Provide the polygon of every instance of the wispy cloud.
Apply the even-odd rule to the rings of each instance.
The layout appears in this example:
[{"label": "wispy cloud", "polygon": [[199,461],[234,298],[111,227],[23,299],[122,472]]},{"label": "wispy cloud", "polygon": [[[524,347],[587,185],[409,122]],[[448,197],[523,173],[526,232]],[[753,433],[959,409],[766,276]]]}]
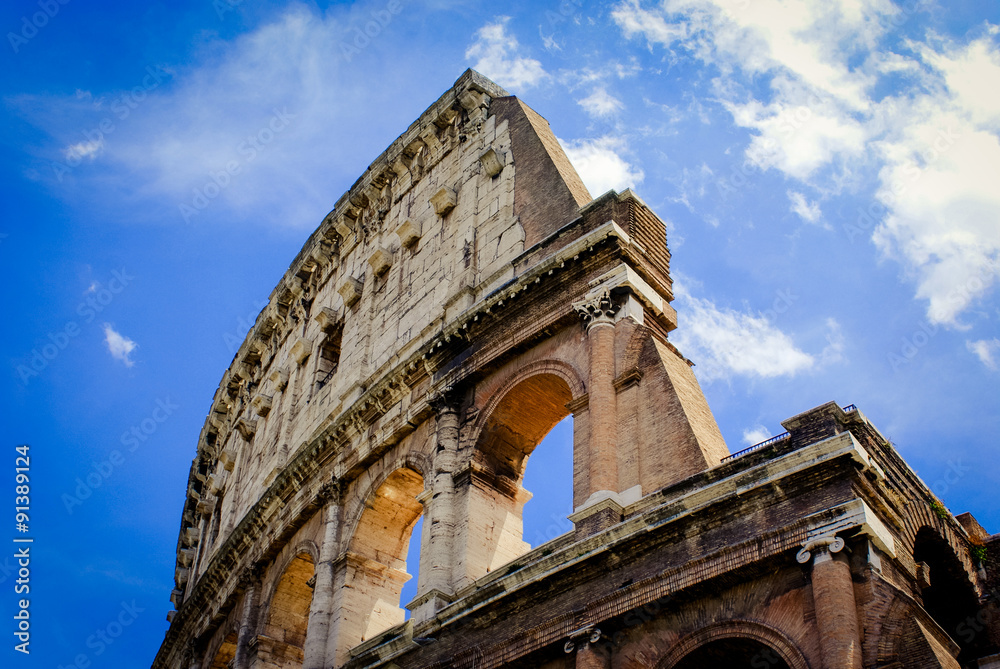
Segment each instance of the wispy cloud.
[{"label": "wispy cloud", "polygon": [[967,341],[966,344],[968,350],[976,355],[985,367],[991,371],[1000,371],[1000,339],[994,338],[987,340]]},{"label": "wispy cloud", "polygon": [[818,202],[809,202],[803,194],[799,192],[788,190],[787,195],[791,203],[791,211],[807,222],[812,223],[818,223],[822,215]]},{"label": "wispy cloud", "polygon": [[675,292],[684,314],[683,324],[677,331],[675,341],[680,349],[696,363],[700,378],[706,381],[741,376],[756,378],[770,378],[794,375],[812,368],[816,363],[815,358],[798,348],[790,337],[762,315],[717,306],[713,301],[692,296],[675,284]]},{"label": "wispy cloud", "polygon": [[513,92],[530,88],[538,84],[548,76],[539,61],[519,54],[521,46],[515,36],[507,32],[506,26],[511,17],[499,17],[495,22],[485,25],[477,31],[474,41],[465,52],[466,59],[475,62],[472,67]]},{"label": "wispy cloud", "polygon": [[749,446],[757,444],[768,439],[771,435],[769,430],[761,425],[758,424],[743,430],[742,437],[743,442]]},{"label": "wispy cloud", "polygon": [[137,346],[136,342],[116,331],[111,324],[105,323],[103,327],[105,335],[105,341],[112,357],[124,363],[126,367],[131,367],[135,362],[129,358],[131,353]]},{"label": "wispy cloud", "polygon": [[604,118],[612,116],[624,109],[624,105],[620,100],[609,94],[605,88],[599,87],[594,90],[590,95],[577,101],[580,106],[585,110],[588,115],[598,118]]},{"label": "wispy cloud", "polygon": [[600,138],[569,141],[559,140],[574,166],[590,192],[595,195],[603,193],[613,188],[619,190],[634,186],[642,182],[644,178],[643,171],[629,162],[624,156],[628,150],[627,142],[622,138],[609,135]]}]

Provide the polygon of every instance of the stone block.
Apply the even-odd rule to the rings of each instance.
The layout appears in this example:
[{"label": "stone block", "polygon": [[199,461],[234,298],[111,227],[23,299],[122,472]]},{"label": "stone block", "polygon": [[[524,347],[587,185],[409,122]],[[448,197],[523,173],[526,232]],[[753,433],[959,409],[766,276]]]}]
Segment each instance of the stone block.
[{"label": "stone block", "polygon": [[312,340],[304,337],[299,337],[292,346],[289,352],[290,357],[300,365],[304,363],[304,362],[312,352],[313,342]]},{"label": "stone block", "polygon": [[260,394],[255,396],[251,403],[256,414],[262,417],[266,417],[270,412],[272,405],[272,396]]},{"label": "stone block", "polygon": [[492,146],[479,156],[479,160],[483,167],[484,173],[491,178],[495,177],[500,174],[504,166],[504,156],[496,151]]},{"label": "stone block", "polygon": [[382,276],[388,271],[392,263],[392,252],[381,246],[375,249],[369,256],[367,260],[375,276]]},{"label": "stone block", "polygon": [[314,319],[323,331],[327,331],[333,328],[340,319],[340,315],[338,311],[330,307],[323,307],[315,314]]},{"label": "stone block", "polygon": [[347,277],[338,288],[338,292],[341,296],[346,306],[350,307],[357,303],[361,296],[363,285],[361,281],[351,277]]},{"label": "stone block", "polygon": [[408,218],[395,230],[402,246],[408,248],[412,248],[419,240],[421,236],[421,225],[418,221]]},{"label": "stone block", "polygon": [[429,199],[432,205],[436,214],[443,217],[447,215],[450,211],[454,209],[457,203],[457,195],[453,189],[446,187],[442,187]]}]

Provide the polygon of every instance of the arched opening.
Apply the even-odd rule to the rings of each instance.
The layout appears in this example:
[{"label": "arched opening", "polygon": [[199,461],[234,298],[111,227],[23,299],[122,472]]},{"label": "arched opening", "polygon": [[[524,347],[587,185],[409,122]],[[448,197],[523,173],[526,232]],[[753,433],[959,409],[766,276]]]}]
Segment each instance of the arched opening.
[{"label": "arched opening", "polygon": [[770,669],[790,669],[788,663],[775,651],[765,644],[755,639],[735,637],[728,637],[705,643],[683,657],[680,661],[673,665],[672,669],[717,669],[723,667],[730,669],[757,669],[764,666]]},{"label": "arched opening", "polygon": [[979,610],[977,595],[966,571],[949,544],[935,531],[925,526],[916,535],[913,554],[921,581],[921,593],[924,609],[962,650],[957,658],[962,667],[973,661],[989,646],[988,634],[970,634],[961,632],[972,629],[965,621],[975,620]]},{"label": "arched opening", "polygon": [[227,634],[209,666],[209,669],[229,669],[231,663],[235,657],[237,644],[237,634],[235,631]]},{"label": "arched opening", "polygon": [[401,593],[403,585],[412,578],[407,572],[407,555],[413,530],[424,509],[417,498],[424,489],[423,477],[417,472],[405,467],[393,471],[367,501],[350,544],[348,555],[348,581],[350,602],[346,606],[356,620],[346,634],[349,648],[405,621],[406,613],[401,604]]},{"label": "arched opening", "polygon": [[533,495],[525,505],[523,512],[523,538],[533,549],[573,530],[573,523],[567,518],[573,513],[573,419],[570,414],[554,426],[531,453],[530,462],[524,469],[523,487]]},{"label": "arched opening", "polygon": [[[514,560],[532,547],[552,539],[572,529],[572,524],[564,518],[571,511],[573,474],[572,421],[564,423],[544,449],[547,466],[537,468],[530,479],[525,478],[529,458],[546,436],[570,414],[567,405],[573,398],[571,387],[562,376],[549,372],[542,372],[523,379],[505,391],[495,404],[486,406],[488,413],[478,435],[474,459],[476,473],[466,493],[469,528],[465,574],[467,579],[475,579]],[[527,532],[524,512],[533,492],[539,493],[539,499],[529,510]],[[525,489],[526,480],[531,480],[537,490]]]},{"label": "arched opening", "polygon": [[262,638],[258,640],[258,657],[264,667],[301,668],[307,632],[309,612],[313,594],[312,585],[314,570],[313,557],[304,552],[292,559],[285,569],[271,599]]}]

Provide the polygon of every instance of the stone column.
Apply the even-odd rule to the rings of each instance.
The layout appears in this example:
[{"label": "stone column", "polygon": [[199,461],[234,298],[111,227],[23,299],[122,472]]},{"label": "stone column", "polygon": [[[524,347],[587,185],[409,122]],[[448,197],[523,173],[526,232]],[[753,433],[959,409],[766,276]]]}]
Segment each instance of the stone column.
[{"label": "stone column", "polygon": [[847,558],[842,552],[845,546],[843,539],[836,537],[827,537],[810,541],[797,553],[797,560],[804,565],[812,559],[812,589],[823,664],[826,669],[862,669],[860,633],[853,583]]},{"label": "stone column", "polygon": [[304,648],[303,669],[322,669],[330,664],[327,660],[327,649],[331,636],[331,617],[334,607],[334,581],[333,564],[337,558],[342,512],[342,508],[335,484],[331,482],[325,485],[321,492],[321,496],[328,501],[323,509],[323,534],[319,548],[319,558],[315,570],[315,581]]},{"label": "stone column", "polygon": [[456,528],[454,503],[455,495],[453,476],[456,467],[459,442],[459,422],[457,397],[445,394],[433,403],[437,416],[436,449],[433,462],[433,478],[431,482],[431,494],[421,500],[424,505],[424,537],[427,541],[422,543],[419,596],[435,592],[447,597],[453,594],[453,573],[454,557],[453,538]]},{"label": "stone column", "polygon": [[249,669],[249,654],[251,643],[256,640],[256,633],[260,591],[259,574],[257,569],[252,569],[247,576],[247,583],[244,589],[244,597],[237,642],[237,646],[233,663],[234,669]]},{"label": "stone column", "polygon": [[589,499],[595,499],[595,494],[605,491],[618,494],[617,431],[616,392],[614,387],[615,369],[614,341],[615,333],[613,316],[618,309],[607,291],[595,298],[573,306],[586,322],[590,358],[589,385],[590,442],[589,455]]}]

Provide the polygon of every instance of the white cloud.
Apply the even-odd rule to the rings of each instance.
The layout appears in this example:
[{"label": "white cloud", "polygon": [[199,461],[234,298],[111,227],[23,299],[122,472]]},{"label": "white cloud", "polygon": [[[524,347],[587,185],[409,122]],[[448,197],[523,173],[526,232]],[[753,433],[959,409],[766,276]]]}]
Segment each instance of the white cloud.
[{"label": "white cloud", "polygon": [[506,31],[506,25],[511,17],[499,17],[496,22],[484,26],[476,32],[476,41],[465,51],[465,58],[476,61],[472,67],[506,88],[515,90],[529,88],[538,84],[548,76],[539,61],[518,55],[520,45],[517,39]]},{"label": "white cloud", "polygon": [[70,145],[65,148],[63,152],[64,158],[69,162],[74,162],[84,159],[88,159],[92,161],[99,155],[104,147],[104,140],[102,136],[100,139],[91,140]]},{"label": "white cloud", "polygon": [[826,335],[827,344],[821,352],[821,360],[823,364],[829,364],[841,361],[843,358],[843,352],[845,349],[845,339],[839,322],[833,318],[827,318],[826,323],[827,332]]},{"label": "white cloud", "polygon": [[633,166],[621,155],[627,151],[627,143],[622,139],[610,135],[595,139],[570,142],[560,141],[568,157],[591,193],[595,195],[602,194],[610,189],[623,190],[641,183],[644,177],[643,170]]},{"label": "white cloud", "polygon": [[788,190],[787,195],[792,205],[790,210],[809,223],[817,223],[820,219],[822,215],[818,202],[808,202],[805,196],[799,192]]},{"label": "white cloud", "polygon": [[991,371],[1000,371],[1000,339],[994,338],[989,340],[967,341],[966,344],[968,350],[976,355],[987,369]]},{"label": "white cloud", "polygon": [[[894,24],[919,8],[903,8],[885,0],[834,0],[822,3],[805,0],[754,0],[752,11],[721,0],[665,0],[657,10],[644,10],[636,0],[620,3],[612,15],[626,37],[639,37],[673,52],[683,49],[726,75],[715,80],[714,93],[737,125],[752,131],[745,159],[762,169],[776,169],[791,178],[830,191],[849,185],[858,168],[874,168],[878,173],[876,215],[861,219],[859,228],[887,256],[897,260],[916,287],[915,298],[926,301],[929,321],[961,329],[960,314],[989,292],[1000,277],[1000,193],[994,175],[1000,174],[1000,99],[986,82],[1000,81],[1000,51],[995,42],[996,26],[986,25],[988,36],[957,45],[934,35],[887,48]],[[792,209],[806,220],[818,221],[820,211],[791,190]],[[769,76],[769,88],[761,94],[754,84]],[[891,87],[881,86],[886,75],[896,75]]]},{"label": "white cloud", "polygon": [[753,446],[766,440],[771,436],[770,431],[762,425],[758,424],[743,430],[742,437],[743,442],[749,446]]},{"label": "white cloud", "polygon": [[116,331],[111,324],[105,323],[103,327],[105,335],[105,340],[109,351],[113,358],[117,359],[123,362],[126,367],[131,367],[135,363],[128,357],[137,346],[136,342]]},{"label": "white cloud", "polygon": [[815,366],[815,359],[798,348],[789,336],[776,327],[764,316],[718,307],[710,300],[693,297],[675,284],[675,293],[684,306],[679,310],[683,314],[674,343],[695,363],[701,379],[707,381],[739,375],[757,378],[770,378],[794,375]]},{"label": "white cloud", "polygon": [[600,118],[612,116],[624,109],[623,103],[618,99],[609,94],[603,87],[598,87],[587,97],[577,101],[590,116]]}]

